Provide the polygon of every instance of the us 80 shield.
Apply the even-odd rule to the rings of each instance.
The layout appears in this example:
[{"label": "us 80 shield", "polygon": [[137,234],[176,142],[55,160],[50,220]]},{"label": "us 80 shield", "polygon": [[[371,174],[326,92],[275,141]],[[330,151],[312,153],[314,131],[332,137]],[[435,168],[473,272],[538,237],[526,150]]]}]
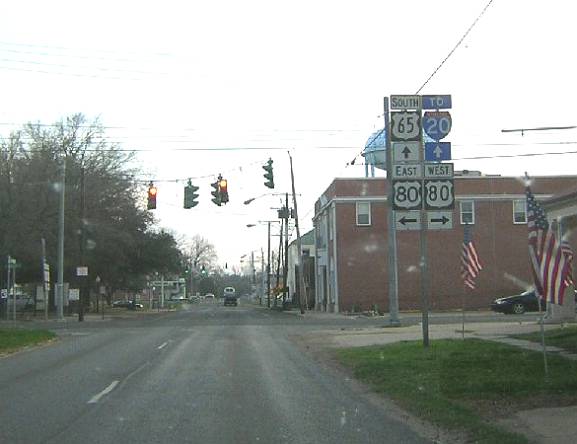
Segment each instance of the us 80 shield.
[{"label": "us 80 shield", "polygon": [[392,185],[393,187],[393,208],[396,210],[408,210],[421,209],[422,205],[422,186],[421,181],[417,180],[410,181],[408,180],[394,180]]},{"label": "us 80 shield", "polygon": [[425,203],[425,209],[427,210],[454,209],[454,186],[453,179],[445,179],[443,180],[425,180],[423,185],[425,195],[424,199]]}]

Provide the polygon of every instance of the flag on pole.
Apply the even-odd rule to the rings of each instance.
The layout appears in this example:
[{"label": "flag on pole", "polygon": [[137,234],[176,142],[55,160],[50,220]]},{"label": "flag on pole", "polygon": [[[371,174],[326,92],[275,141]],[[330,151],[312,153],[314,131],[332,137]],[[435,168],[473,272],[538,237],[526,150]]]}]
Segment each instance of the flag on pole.
[{"label": "flag on pole", "polygon": [[472,239],[472,226],[468,224],[465,224],[464,229],[464,236],[461,259],[461,275],[463,279],[464,285],[472,289],[476,289],[475,280],[482,268],[482,266],[479,257]]},{"label": "flag on pole", "polygon": [[573,284],[571,267],[572,268],[573,253],[569,244],[564,240],[558,242],[555,235],[555,228],[548,223],[545,212],[534,196],[529,186],[526,187],[527,205],[528,239],[531,267],[536,291],[542,299],[554,304],[562,304],[566,287]]}]

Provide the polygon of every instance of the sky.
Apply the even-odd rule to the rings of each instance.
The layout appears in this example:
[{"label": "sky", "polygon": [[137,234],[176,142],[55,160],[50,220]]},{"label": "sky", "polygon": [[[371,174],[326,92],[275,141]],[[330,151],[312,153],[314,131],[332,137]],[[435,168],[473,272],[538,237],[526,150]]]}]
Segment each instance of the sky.
[{"label": "sky", "polygon": [[[143,184],[153,180],[158,189],[157,224],[186,239],[198,233],[216,246],[220,265],[237,266],[243,255],[267,249],[267,221],[274,220],[284,192],[291,192],[289,153],[293,160],[301,233],[311,230],[314,203],[336,177],[364,177],[365,171],[360,153],[371,133],[383,127],[383,97],[398,94],[451,94],[453,127],[448,137],[456,170],[467,169],[508,176],[576,174],[577,138],[576,129],[503,134],[503,129],[577,125],[577,98],[575,57],[577,4],[569,0],[527,0],[299,1],[248,0],[174,1],[21,1],[0,3],[0,135],[4,137],[26,122],[53,123],[77,112],[101,121],[108,140],[127,150],[137,150],[136,160]],[[219,207],[210,202],[210,184],[220,172],[228,181],[230,203]],[[183,189],[188,179],[200,189],[199,206],[189,210],[182,209]],[[275,190],[265,188],[262,166],[270,158],[274,161]],[[257,197],[249,206],[242,202]]]}]

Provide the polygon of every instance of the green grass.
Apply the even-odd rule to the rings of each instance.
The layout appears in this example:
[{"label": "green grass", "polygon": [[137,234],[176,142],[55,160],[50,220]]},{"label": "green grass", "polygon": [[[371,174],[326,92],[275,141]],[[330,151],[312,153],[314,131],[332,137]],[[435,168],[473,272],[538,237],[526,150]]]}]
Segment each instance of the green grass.
[{"label": "green grass", "polygon": [[0,354],[8,353],[16,351],[26,346],[35,345],[51,340],[56,336],[54,333],[44,330],[5,329],[0,329]]},{"label": "green grass", "polygon": [[[547,345],[559,347],[571,352],[577,353],[577,326],[572,325],[552,330],[545,331],[545,344]],[[512,337],[540,343],[541,341],[541,333],[539,332],[532,333],[512,336]]]},{"label": "green grass", "polygon": [[466,341],[458,340],[441,340],[432,342],[429,349],[424,349],[421,342],[405,342],[382,346],[345,349],[337,352],[338,360],[352,369],[357,378],[372,385],[377,392],[385,393],[410,412],[445,429],[467,433],[471,442],[512,444],[529,442],[524,436],[512,433],[498,426],[493,419],[508,411],[513,411],[544,399],[554,404],[555,396],[563,397],[565,403],[568,397],[577,397],[577,363],[557,356],[549,356],[549,379],[545,381],[542,354],[502,344],[471,339]]}]

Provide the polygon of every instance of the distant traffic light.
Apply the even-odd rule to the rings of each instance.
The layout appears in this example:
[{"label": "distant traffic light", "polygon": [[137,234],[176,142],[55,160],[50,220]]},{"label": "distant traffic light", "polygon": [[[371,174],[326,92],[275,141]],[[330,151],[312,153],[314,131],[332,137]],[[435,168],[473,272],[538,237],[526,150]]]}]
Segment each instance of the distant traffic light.
[{"label": "distant traffic light", "polygon": [[152,210],[152,209],[156,209],[156,205],[157,189],[154,185],[152,181],[149,183],[148,194],[147,209]]},{"label": "distant traffic light", "polygon": [[229,200],[227,188],[227,180],[222,178],[220,175],[218,183],[219,185],[219,190],[221,202],[222,203],[226,204]]},{"label": "distant traffic light", "polygon": [[221,204],[220,185],[219,184],[220,180],[215,181],[217,182],[211,183],[211,187],[213,188],[213,191],[211,191],[212,197],[213,195],[212,202],[216,205],[221,206]]},{"label": "distant traffic light", "polygon": [[273,165],[272,167],[273,161],[269,158],[266,165],[262,166],[262,167],[266,172],[263,177],[267,180],[264,184],[266,187],[270,188],[274,188],[274,184]]},{"label": "distant traffic light", "polygon": [[192,185],[190,179],[187,185],[184,189],[184,208],[189,209],[196,206],[198,203],[196,200],[199,195],[195,193],[198,191],[199,187]]}]

